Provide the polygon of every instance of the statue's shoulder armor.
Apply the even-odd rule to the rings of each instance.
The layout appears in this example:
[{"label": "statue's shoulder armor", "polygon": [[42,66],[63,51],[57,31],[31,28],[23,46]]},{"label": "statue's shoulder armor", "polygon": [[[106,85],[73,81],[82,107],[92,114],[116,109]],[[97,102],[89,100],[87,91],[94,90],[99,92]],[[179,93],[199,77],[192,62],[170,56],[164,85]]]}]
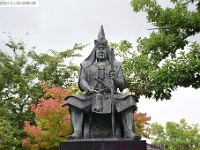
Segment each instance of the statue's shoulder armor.
[{"label": "statue's shoulder armor", "polygon": [[115,60],[114,62],[114,66],[117,67],[121,67],[122,65],[123,64],[119,61]]},{"label": "statue's shoulder armor", "polygon": [[81,64],[80,63],[81,69],[89,68],[88,67],[90,66],[85,66]]}]

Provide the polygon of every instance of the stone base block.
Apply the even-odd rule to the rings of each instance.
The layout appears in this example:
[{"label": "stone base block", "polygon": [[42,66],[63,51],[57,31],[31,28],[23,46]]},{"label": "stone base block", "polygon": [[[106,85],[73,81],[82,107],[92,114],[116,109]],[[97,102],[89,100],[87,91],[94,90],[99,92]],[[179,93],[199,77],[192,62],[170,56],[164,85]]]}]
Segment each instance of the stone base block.
[{"label": "stone base block", "polygon": [[115,139],[90,139],[86,140],[80,140],[64,142],[60,142],[59,150],[147,150],[147,145],[145,140],[133,140]]}]

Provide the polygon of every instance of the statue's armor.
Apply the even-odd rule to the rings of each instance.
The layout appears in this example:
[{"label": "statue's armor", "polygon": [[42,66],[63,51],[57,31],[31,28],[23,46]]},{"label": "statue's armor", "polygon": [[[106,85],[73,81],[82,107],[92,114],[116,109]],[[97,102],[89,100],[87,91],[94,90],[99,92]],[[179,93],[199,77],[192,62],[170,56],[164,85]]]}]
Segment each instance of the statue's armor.
[{"label": "statue's armor", "polygon": [[[109,74],[111,67],[108,61],[105,66],[98,67],[96,61],[95,63],[88,67],[83,68],[83,66],[81,69],[79,81],[79,86],[82,91],[87,91],[88,87],[91,86],[95,88],[97,90],[101,90],[104,86],[94,79],[94,76],[97,77],[103,81],[108,85],[111,85],[111,80]],[[134,111],[136,109],[136,105],[137,99],[134,95],[126,94],[121,94],[117,92],[117,88],[119,88],[119,90],[123,90],[125,87],[125,80],[121,65],[121,63],[115,60],[114,65],[115,63],[114,70],[115,68],[116,80],[117,80],[115,84],[114,91],[114,98],[115,110],[116,112],[120,112],[130,107],[134,107]],[[92,93],[94,94],[73,95],[66,97],[66,101],[65,105],[73,106],[82,110],[85,112],[91,111],[91,106],[92,108],[96,97],[96,93]],[[102,93],[103,97],[103,111],[97,113],[101,113],[103,114],[107,113],[111,113],[111,96],[110,92],[104,92]]]},{"label": "statue's armor", "polygon": [[[105,66],[98,66],[98,78],[104,82],[105,82]],[[98,82],[96,86],[95,87],[96,90],[102,90],[104,88],[102,84]]]}]

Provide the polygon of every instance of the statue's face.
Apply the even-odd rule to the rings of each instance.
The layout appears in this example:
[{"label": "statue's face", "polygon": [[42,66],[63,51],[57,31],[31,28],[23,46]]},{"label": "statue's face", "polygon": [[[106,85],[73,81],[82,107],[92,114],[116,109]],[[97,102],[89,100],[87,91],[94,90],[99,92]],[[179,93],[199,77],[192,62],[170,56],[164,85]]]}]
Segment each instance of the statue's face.
[{"label": "statue's face", "polygon": [[106,46],[100,45],[98,45],[96,49],[96,58],[99,59],[106,59],[107,57],[107,51]]}]

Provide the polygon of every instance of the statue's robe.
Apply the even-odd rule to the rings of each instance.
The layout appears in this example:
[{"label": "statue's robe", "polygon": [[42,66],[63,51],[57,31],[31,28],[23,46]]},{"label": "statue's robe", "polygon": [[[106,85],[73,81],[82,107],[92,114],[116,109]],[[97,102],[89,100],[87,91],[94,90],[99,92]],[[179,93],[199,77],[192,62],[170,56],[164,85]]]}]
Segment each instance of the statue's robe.
[{"label": "statue's robe", "polygon": [[[111,93],[112,92],[108,91],[106,92],[102,92],[103,98],[102,103],[103,107],[102,111],[98,112],[94,111],[94,107],[97,93],[88,94],[88,93],[81,95],[76,94],[74,95],[69,96],[65,98],[66,101],[63,106],[68,105],[70,109],[71,106],[78,108],[84,112],[94,112],[104,114],[111,113]],[[137,107],[136,106],[136,102],[138,102],[138,98],[133,95],[129,94],[120,93],[116,90],[118,89],[122,92],[125,87],[125,78],[123,72],[121,63],[115,60],[114,63],[114,68],[116,77],[116,81],[114,85],[114,109],[116,113],[122,112],[123,111],[131,107],[133,108],[133,111],[135,111]],[[88,87],[91,86],[95,88],[96,90],[100,90],[101,86],[99,82],[94,79],[94,77],[99,77],[99,71],[98,67],[97,62],[95,62],[90,65],[81,65],[81,68],[79,80],[78,84],[81,91],[87,91]],[[105,66],[104,69],[104,77],[103,82],[104,82],[109,86],[111,86],[111,80],[109,74],[111,67],[109,61],[107,61]]]}]

